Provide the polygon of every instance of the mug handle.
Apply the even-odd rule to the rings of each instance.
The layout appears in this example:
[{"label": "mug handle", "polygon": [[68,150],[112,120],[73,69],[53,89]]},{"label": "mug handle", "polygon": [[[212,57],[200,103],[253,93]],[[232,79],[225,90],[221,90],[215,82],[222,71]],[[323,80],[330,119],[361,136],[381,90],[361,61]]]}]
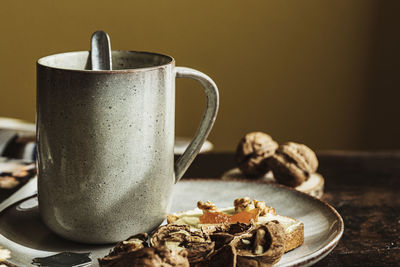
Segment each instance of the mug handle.
[{"label": "mug handle", "polygon": [[203,87],[205,91],[207,100],[206,103],[206,107],[202,120],[198,129],[193,139],[182,155],[178,158],[175,164],[175,183],[179,181],[194,159],[199,152],[202,146],[210,132],[215,120],[217,114],[219,103],[219,98],[218,89],[216,85],[212,79],[203,73],[199,71],[190,68],[184,67],[175,67],[174,71],[177,78],[190,78],[195,80],[199,82]]}]

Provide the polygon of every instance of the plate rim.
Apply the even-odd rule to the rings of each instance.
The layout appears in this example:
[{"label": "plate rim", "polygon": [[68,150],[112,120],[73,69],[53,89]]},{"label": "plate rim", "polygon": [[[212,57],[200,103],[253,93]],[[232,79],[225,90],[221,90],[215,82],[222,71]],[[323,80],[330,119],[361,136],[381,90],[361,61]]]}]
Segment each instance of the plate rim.
[{"label": "plate rim", "polygon": [[272,182],[255,179],[249,180],[251,179],[229,178],[225,179],[215,178],[183,178],[179,182],[201,181],[218,182],[236,182],[258,184],[265,184],[270,186],[279,188],[290,191],[295,194],[301,195],[303,197],[308,198],[313,201],[322,204],[329,210],[332,212],[338,221],[338,228],[339,230],[335,237],[327,244],[321,248],[316,251],[309,254],[303,256],[287,264],[281,266],[303,266],[307,265],[312,264],[325,257],[336,247],[344,233],[344,223],[343,219],[337,210],[331,205],[325,201],[290,187]]},{"label": "plate rim", "polygon": [[[257,180],[252,180],[236,178],[225,179],[215,178],[184,178],[177,183],[194,182],[237,182],[247,184],[251,183],[254,184],[264,184],[269,186],[276,187],[281,189],[290,191],[295,194],[301,195],[301,196],[309,199],[322,205],[330,211],[338,221],[338,233],[334,237],[334,238],[321,248],[309,254],[303,255],[298,258],[279,266],[307,266],[312,264],[320,260],[328,255],[337,245],[343,235],[344,229],[344,223],[341,215],[337,212],[335,208],[325,201],[319,199],[315,197],[289,187],[271,182],[267,181]],[[16,202],[18,203],[26,200],[34,196],[30,196],[22,200]],[[5,208],[7,209],[16,204],[15,203]]]}]

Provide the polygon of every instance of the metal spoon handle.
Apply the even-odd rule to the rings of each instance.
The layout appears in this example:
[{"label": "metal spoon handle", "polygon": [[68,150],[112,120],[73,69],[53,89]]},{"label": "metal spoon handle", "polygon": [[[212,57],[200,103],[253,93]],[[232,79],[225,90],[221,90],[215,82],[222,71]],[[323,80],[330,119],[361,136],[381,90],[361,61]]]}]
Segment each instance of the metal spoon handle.
[{"label": "metal spoon handle", "polygon": [[103,31],[98,31],[94,32],[91,38],[91,56],[92,70],[111,70],[112,68],[111,50],[110,39],[108,35],[108,34]]}]

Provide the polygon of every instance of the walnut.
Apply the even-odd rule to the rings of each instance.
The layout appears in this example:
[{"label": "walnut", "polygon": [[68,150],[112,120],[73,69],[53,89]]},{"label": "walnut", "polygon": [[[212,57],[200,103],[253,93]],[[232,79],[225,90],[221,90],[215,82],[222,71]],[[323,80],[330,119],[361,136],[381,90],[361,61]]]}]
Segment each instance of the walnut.
[{"label": "walnut", "polygon": [[274,176],[275,180],[279,183],[292,187],[296,187],[300,185],[309,179],[310,175],[316,171],[318,167],[318,160],[314,152],[308,147],[302,144],[291,142],[289,142],[284,144],[280,145],[274,156],[270,160],[270,165],[272,169]]},{"label": "walnut", "polygon": [[199,201],[197,203],[197,207],[202,210],[205,211],[218,211],[218,209],[215,204],[210,201],[205,202]]},{"label": "walnut", "polygon": [[231,223],[211,224],[206,224],[201,226],[201,230],[204,234],[209,235],[216,233],[220,233],[222,232],[227,233],[233,235],[239,235],[250,230],[253,226],[253,224],[249,223],[243,223],[237,222],[235,223]]},{"label": "walnut", "polygon": [[188,254],[187,256],[190,264],[195,264],[203,261],[207,259],[210,254],[214,252],[214,243],[210,240],[209,236],[205,234],[199,230],[191,230],[190,226],[186,225],[179,225],[169,224],[167,225],[161,226],[156,229],[151,238],[150,241],[151,246],[157,247],[161,246],[165,246],[172,251],[177,251],[186,250]]},{"label": "walnut", "polygon": [[268,213],[272,213],[270,214],[276,215],[276,212],[274,208],[267,206],[266,205],[264,201],[253,200],[255,208],[258,208],[260,210],[260,214],[258,215],[263,216],[267,214]]},{"label": "walnut", "polygon": [[285,250],[285,231],[278,221],[271,221],[257,227],[248,233],[234,237],[231,242],[218,250],[210,257],[209,266],[236,266],[240,267],[249,266],[271,266],[279,261]]},{"label": "walnut", "polygon": [[119,242],[115,247],[107,256],[98,260],[101,267],[107,267],[130,266],[134,267],[139,266],[158,266],[167,267],[171,266],[182,267],[189,267],[189,262],[187,258],[188,253],[186,250],[178,251],[171,251],[166,247],[161,245],[156,247],[149,248],[147,243],[148,235],[147,233],[142,233],[130,237],[126,240]]},{"label": "walnut", "polygon": [[250,223],[249,224],[237,222],[238,223],[230,224],[229,225],[229,226],[224,232],[228,233],[232,235],[240,235],[245,233],[249,231],[253,228],[254,225]]},{"label": "walnut", "polygon": [[147,247],[134,251],[123,254],[119,257],[107,262],[104,262],[103,259],[99,259],[99,263],[101,267],[190,267],[189,262],[187,258],[187,251],[171,251],[167,248],[162,246],[160,247]]},{"label": "walnut", "polygon": [[235,236],[239,236],[246,233],[250,231],[254,226],[253,224],[248,224],[242,223],[236,222],[238,223],[230,224],[223,224],[218,226],[213,229],[213,231],[210,231],[210,227],[208,233],[209,234],[212,241],[215,242],[215,250],[217,250],[223,246],[228,244],[232,241]]},{"label": "walnut", "polygon": [[255,208],[258,208],[260,212],[259,215],[262,216],[268,214],[266,213],[271,213],[275,215],[276,215],[275,209],[266,205],[264,201],[252,200],[251,202],[249,197],[245,197],[243,198],[239,198],[234,200],[234,204],[235,210],[236,212],[247,211],[251,210]]},{"label": "walnut", "polygon": [[239,168],[243,174],[250,178],[261,177],[265,174],[270,170],[269,163],[269,159],[275,152],[278,147],[278,145],[269,135],[262,132],[252,132],[245,135],[240,141],[237,147],[236,152],[235,158]]},{"label": "walnut", "polygon": [[135,251],[142,248],[147,247],[148,247],[147,241],[148,237],[148,233],[143,233],[132,236],[125,240],[117,243],[113,250],[110,251],[109,256],[114,256],[118,255],[132,251]]},{"label": "walnut", "polygon": [[243,198],[239,198],[234,200],[234,204],[235,210],[236,212],[247,211],[255,208],[253,203],[248,196]]},{"label": "walnut", "polygon": [[218,267],[222,266],[227,267],[236,267],[237,265],[237,254],[236,250],[233,246],[229,245],[226,245],[221,248],[214,254],[210,258],[208,266],[211,267]]},{"label": "walnut", "polygon": [[169,214],[167,217],[167,223],[170,224],[174,223],[175,221],[179,219],[179,217],[173,214]]},{"label": "walnut", "polygon": [[120,260],[124,255],[125,254],[139,250],[143,248],[148,247],[147,241],[148,235],[147,233],[143,233],[136,235],[132,236],[125,240],[117,243],[115,247],[110,251],[108,255],[103,258],[99,259],[98,259],[100,266],[116,266],[115,263],[120,261]]},{"label": "walnut", "polygon": [[210,235],[211,240],[214,242],[214,248],[216,251],[228,244],[234,239],[234,235],[224,232],[217,232]]}]

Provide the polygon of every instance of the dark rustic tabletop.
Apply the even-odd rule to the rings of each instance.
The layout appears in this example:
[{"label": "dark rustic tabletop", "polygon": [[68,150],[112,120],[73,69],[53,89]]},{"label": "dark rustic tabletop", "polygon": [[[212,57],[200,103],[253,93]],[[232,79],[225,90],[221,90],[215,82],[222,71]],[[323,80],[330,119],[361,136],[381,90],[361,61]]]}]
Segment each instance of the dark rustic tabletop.
[{"label": "dark rustic tabletop", "polygon": [[[394,152],[359,152],[331,151],[318,153],[320,164],[318,171],[325,177],[325,193],[322,199],[336,208],[343,218],[345,227],[344,234],[337,247],[325,258],[314,266],[400,266],[400,151]],[[219,177],[226,171],[235,166],[232,153],[211,153],[199,155],[184,176],[185,178]]]},{"label": "dark rustic tabletop", "polygon": [[[322,199],[336,208],[343,218],[345,226],[344,234],[338,245],[329,255],[314,266],[400,266],[400,151],[390,152],[365,152],[331,151],[318,153],[320,165],[318,170],[325,178],[325,193]],[[234,157],[233,153],[210,153],[208,154],[199,154],[183,178],[218,178],[225,172],[235,167]],[[8,197],[15,190],[1,190],[0,195],[0,201]]]}]

